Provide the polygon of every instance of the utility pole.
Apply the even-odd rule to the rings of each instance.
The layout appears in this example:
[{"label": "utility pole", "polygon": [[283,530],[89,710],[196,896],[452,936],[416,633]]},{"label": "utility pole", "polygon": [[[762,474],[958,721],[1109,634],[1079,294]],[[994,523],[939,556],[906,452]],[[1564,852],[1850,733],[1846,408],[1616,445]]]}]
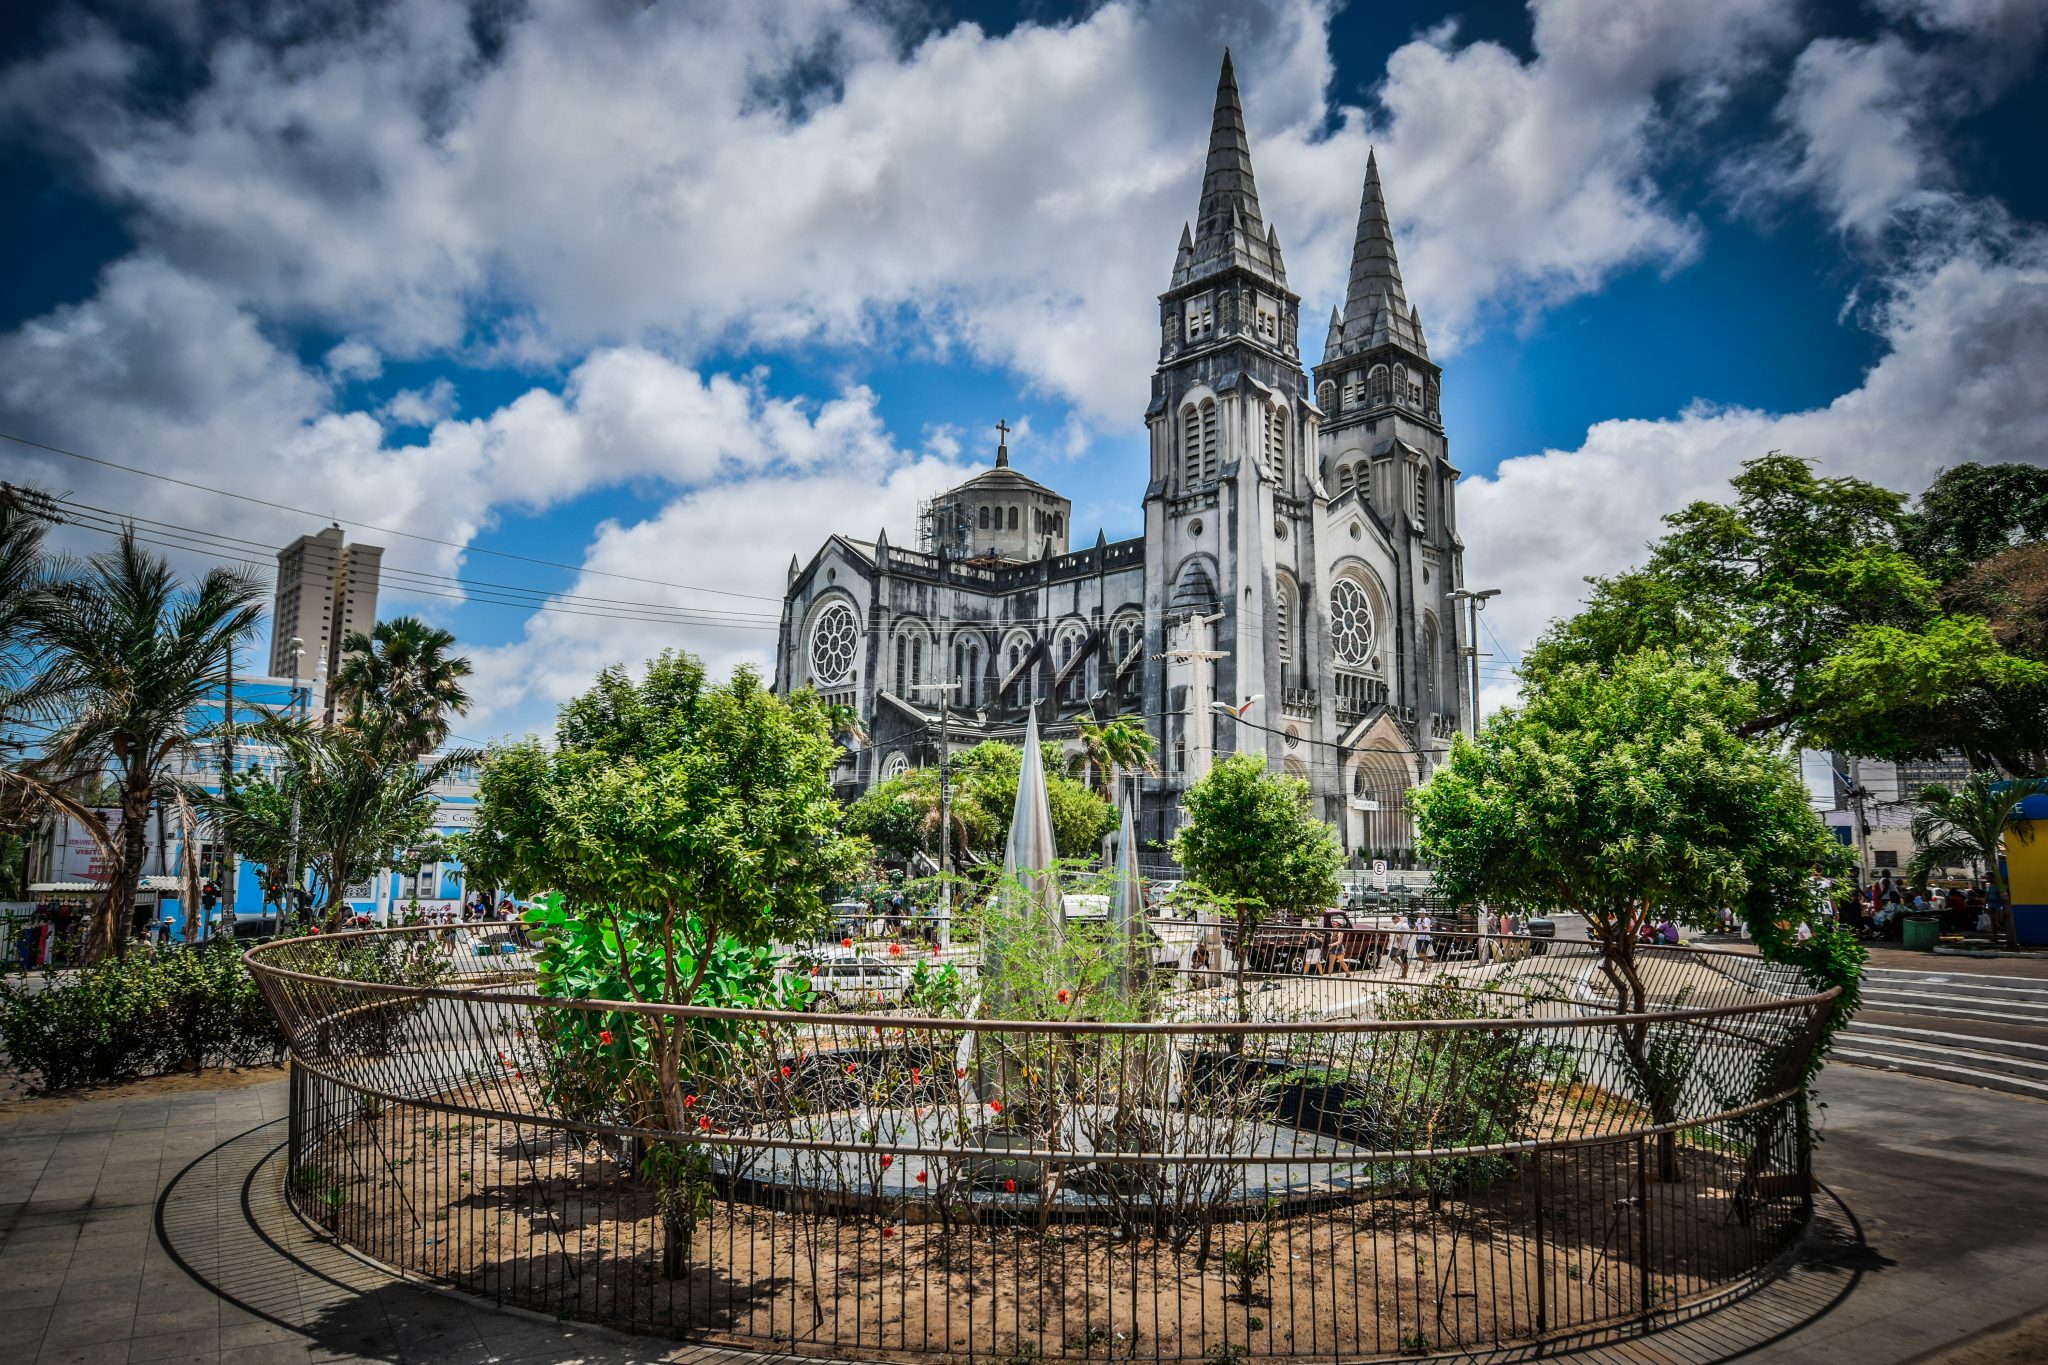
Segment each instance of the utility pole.
[{"label": "utility pole", "polygon": [[[221,769],[222,796],[230,796],[234,780],[235,730],[234,670],[235,666],[234,644],[232,638],[228,643],[224,687],[224,718]],[[239,873],[236,856],[225,828],[216,821],[219,867],[221,878],[221,915],[223,923],[231,925],[235,917],[236,896]]]},{"label": "utility pole", "polygon": [[[299,867],[300,790],[304,776],[303,772],[294,778],[289,832],[290,846],[286,886],[282,894],[289,899],[289,912],[282,904],[280,908],[279,929],[283,927],[286,913],[297,911],[301,878]],[[304,651],[304,640],[298,636],[290,640],[288,651],[292,657],[292,698],[303,720],[310,710],[310,689],[303,698],[299,690],[299,668]]]},{"label": "utility pole", "polygon": [[[950,846],[949,712],[951,694],[959,690],[962,684],[958,679],[949,682],[913,685],[912,692],[935,692],[940,693],[938,727],[940,797],[939,814],[939,867],[941,898],[939,934],[943,944],[950,946],[952,900],[949,870]],[[950,664],[943,664],[950,675]]]},{"label": "utility pole", "polygon": [[1460,588],[1448,594],[1453,602],[1462,602],[1466,607],[1468,644],[1460,651],[1468,661],[1469,693],[1469,715],[1466,719],[1468,733],[1476,738],[1480,717],[1480,678],[1479,661],[1481,653],[1478,647],[1478,616],[1487,600],[1500,594],[1502,590],[1496,589],[1473,591]]},{"label": "utility pole", "polygon": [[[1230,656],[1230,652],[1196,647],[1192,642],[1188,646],[1168,650],[1154,657],[1168,662],[1191,665],[1191,681],[1197,685],[1203,680],[1202,666]],[[1202,753],[1213,753],[1214,725],[1209,719],[1208,703],[1215,698],[1202,694],[1203,688],[1192,685],[1187,714],[1190,719],[1202,722],[1204,743],[1199,746]],[[1219,612],[1205,617],[1191,617],[1188,623],[1191,628],[1211,626],[1222,619],[1223,613]],[[1208,691],[1213,693],[1213,678],[1212,674]]]}]

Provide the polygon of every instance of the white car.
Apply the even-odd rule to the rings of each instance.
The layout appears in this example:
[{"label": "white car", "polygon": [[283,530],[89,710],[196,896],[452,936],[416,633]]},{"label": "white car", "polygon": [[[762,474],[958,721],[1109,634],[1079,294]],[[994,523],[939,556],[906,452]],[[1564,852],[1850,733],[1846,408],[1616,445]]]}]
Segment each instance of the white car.
[{"label": "white car", "polygon": [[902,1003],[910,983],[910,975],[905,969],[875,961],[839,961],[822,963],[810,978],[814,1008],[858,1012],[878,1008],[890,1008]]}]

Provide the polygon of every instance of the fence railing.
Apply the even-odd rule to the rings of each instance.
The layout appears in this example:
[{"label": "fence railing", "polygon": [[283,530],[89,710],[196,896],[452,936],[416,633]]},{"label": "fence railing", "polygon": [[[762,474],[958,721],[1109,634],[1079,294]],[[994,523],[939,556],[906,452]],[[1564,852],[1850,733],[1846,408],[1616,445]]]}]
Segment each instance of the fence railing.
[{"label": "fence railing", "polygon": [[289,1196],[302,1214],[377,1261],[508,1304],[648,1331],[810,1353],[1180,1360],[1464,1352],[1627,1332],[1742,1287],[1787,1249],[1811,1210],[1801,1076],[1833,998],[1752,957],[1644,948],[1636,966],[1654,1010],[1616,1014],[1614,986],[1588,944],[1548,943],[1545,952],[1379,966],[1338,976],[1258,976],[1243,1019],[1233,974],[1170,972],[1156,977],[1159,1021],[967,1020],[888,1012],[818,1015],[559,998],[540,993],[520,951],[480,953],[445,931],[405,930],[275,941],[247,956],[293,1045]]}]

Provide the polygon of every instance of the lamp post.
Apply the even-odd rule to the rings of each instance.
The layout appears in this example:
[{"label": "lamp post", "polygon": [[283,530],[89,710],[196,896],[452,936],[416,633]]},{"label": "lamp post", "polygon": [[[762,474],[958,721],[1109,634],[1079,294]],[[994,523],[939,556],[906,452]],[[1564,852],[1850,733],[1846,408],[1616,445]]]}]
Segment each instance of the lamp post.
[{"label": "lamp post", "polygon": [[[290,848],[287,876],[289,884],[285,889],[293,912],[297,910],[300,879],[299,859],[300,789],[304,773],[294,780],[290,820]],[[292,701],[303,719],[309,710],[309,697],[302,697],[299,688],[300,662],[305,651],[303,638],[294,637],[289,641],[288,652],[292,658]]]},{"label": "lamp post", "polygon": [[943,943],[950,947],[952,903],[948,866],[950,850],[949,716],[949,697],[961,688],[961,682],[956,680],[951,682],[913,685],[909,690],[914,693],[935,692],[940,693],[938,727],[940,797],[939,816],[939,864],[941,903],[939,935]]},{"label": "lamp post", "polygon": [[1467,637],[1468,643],[1462,651],[1469,662],[1469,733],[1476,737],[1480,714],[1480,694],[1479,653],[1477,639],[1479,613],[1487,600],[1500,595],[1501,589],[1476,590],[1457,589],[1448,594],[1452,601],[1466,603],[1468,624]]}]

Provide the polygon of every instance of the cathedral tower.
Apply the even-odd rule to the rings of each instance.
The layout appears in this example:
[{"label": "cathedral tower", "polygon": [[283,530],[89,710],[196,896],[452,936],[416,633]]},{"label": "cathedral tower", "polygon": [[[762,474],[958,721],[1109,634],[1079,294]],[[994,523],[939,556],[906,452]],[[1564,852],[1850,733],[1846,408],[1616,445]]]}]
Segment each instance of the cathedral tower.
[{"label": "cathedral tower", "polygon": [[[1147,702],[1156,715],[1162,790],[1174,794],[1207,772],[1215,754],[1278,746],[1278,728],[1265,732],[1300,651],[1283,606],[1276,618],[1276,595],[1293,576],[1293,558],[1309,542],[1313,500],[1314,416],[1299,352],[1299,298],[1289,289],[1277,233],[1262,216],[1233,63],[1226,51],[1218,86],[1197,218],[1181,235],[1167,290],[1159,296],[1161,348],[1147,420],[1151,431],[1151,475],[1146,498],[1149,645],[1161,657],[1147,673]],[[1243,725],[1218,721],[1209,704],[1268,693],[1275,705]]]}]

